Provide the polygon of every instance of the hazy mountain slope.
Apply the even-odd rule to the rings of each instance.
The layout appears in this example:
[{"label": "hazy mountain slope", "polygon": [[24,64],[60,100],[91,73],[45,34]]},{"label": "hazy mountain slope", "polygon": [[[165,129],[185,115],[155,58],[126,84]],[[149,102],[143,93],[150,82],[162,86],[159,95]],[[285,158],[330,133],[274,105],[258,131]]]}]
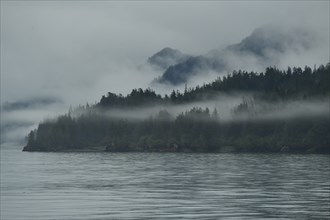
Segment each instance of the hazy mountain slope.
[{"label": "hazy mountain slope", "polygon": [[269,25],[261,27],[255,30],[247,37],[237,44],[231,45],[223,49],[215,49],[204,55],[190,58],[173,66],[168,67],[160,78],[156,80],[159,83],[169,83],[175,85],[187,82],[192,77],[198,75],[202,75],[210,71],[220,72],[243,68],[252,67],[262,69],[268,66],[278,65],[280,61],[284,58],[283,54],[290,53],[297,54],[306,51],[312,47],[315,40],[312,33],[302,29],[296,28],[292,28],[292,29]]}]

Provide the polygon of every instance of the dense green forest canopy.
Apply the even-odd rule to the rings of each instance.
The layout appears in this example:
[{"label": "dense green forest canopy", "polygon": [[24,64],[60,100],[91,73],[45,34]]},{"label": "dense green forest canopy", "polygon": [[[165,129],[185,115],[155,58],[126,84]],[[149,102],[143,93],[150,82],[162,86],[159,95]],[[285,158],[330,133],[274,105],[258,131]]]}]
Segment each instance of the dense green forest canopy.
[{"label": "dense green forest canopy", "polygon": [[[240,117],[241,113],[248,113],[261,101],[275,104],[285,101],[285,102],[321,99],[329,105],[330,89],[330,64],[313,69],[309,67],[301,68],[288,68],[285,72],[274,67],[266,68],[265,73],[259,73],[240,71],[236,71],[209,84],[194,88],[186,88],[184,92],[174,91],[169,95],[162,97],[150,89],[135,89],[126,96],[109,93],[101,98],[100,102],[92,106],[85,106],[70,111],[54,120],[47,120],[39,124],[38,128],[30,132],[24,151],[56,151],[99,150],[115,152],[132,151],[159,151],[194,152],[301,152],[330,153],[330,122],[329,110],[324,114],[309,114],[278,118],[273,117],[263,118],[258,116],[264,113],[254,111],[254,116]],[[220,93],[229,94],[235,92],[250,92],[254,94],[253,100],[244,100],[232,110],[232,120],[222,120],[222,113],[215,109],[196,107],[188,109],[177,115],[172,115],[167,111],[166,106],[193,103],[197,101],[212,99]],[[134,120],[123,117],[116,117],[106,112],[112,109],[127,109],[158,105],[164,108],[156,115]]]},{"label": "dense green forest canopy", "polygon": [[186,88],[183,93],[173,90],[171,94],[162,97],[150,89],[133,89],[131,93],[126,96],[116,94],[109,92],[106,96],[102,96],[98,106],[109,108],[114,107],[139,107],[143,105],[164,104],[179,104],[209,99],[215,96],[220,92],[225,93],[238,92],[254,92],[259,95],[259,98],[272,101],[280,99],[291,99],[299,97],[306,98],[318,95],[322,96],[330,94],[330,76],[329,72],[330,68],[330,62],[326,66],[322,65],[317,68],[312,69],[306,65],[304,69],[299,67],[289,68],[285,71],[280,70],[275,67],[270,67],[266,69],[265,73],[248,72],[239,70],[221,78],[220,77],[211,83],[193,88]]}]

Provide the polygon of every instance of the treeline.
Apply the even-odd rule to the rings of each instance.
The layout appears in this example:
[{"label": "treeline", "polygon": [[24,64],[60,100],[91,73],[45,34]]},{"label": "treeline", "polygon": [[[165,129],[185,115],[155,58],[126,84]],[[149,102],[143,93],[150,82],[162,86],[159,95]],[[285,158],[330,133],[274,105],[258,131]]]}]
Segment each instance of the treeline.
[{"label": "treeline", "polygon": [[110,93],[102,98],[100,102],[94,106],[87,106],[60,116],[55,120],[50,120],[40,123],[37,129],[30,132],[27,138],[27,144],[24,148],[25,151],[71,151],[91,149],[115,152],[140,151],[164,152],[168,151],[187,152],[301,152],[330,153],[330,126],[329,115],[300,116],[280,119],[260,119],[263,117],[238,117],[243,112],[249,112],[249,102],[245,100],[233,110],[233,120],[221,120],[222,116],[216,109],[193,108],[176,116],[171,115],[164,109],[155,116],[137,120],[111,117],[106,110],[110,108],[140,107],[144,105],[167,104],[181,104],[214,97],[219,92],[229,93],[235,91],[250,91],[259,94],[254,98],[275,102],[279,100],[292,100],[311,99],[317,97],[330,98],[330,64],[313,69],[307,67],[303,70],[299,68],[290,68],[286,71],[281,71],[275,68],[269,68],[263,73],[258,74],[239,71],[201,87],[187,89],[182,93],[174,91],[168,96],[161,97],[151,90],[134,89],[131,93],[126,96]]},{"label": "treeline", "polygon": [[130,120],[110,118],[106,117],[101,114],[94,112],[75,118],[68,114],[60,117],[55,121],[42,122],[36,130],[29,133],[27,146],[23,150],[30,151],[56,151],[94,149],[116,152],[136,151],[159,152],[173,151],[184,152],[297,152],[330,153],[330,129],[328,116],[300,117],[287,120],[254,120],[250,119],[224,122],[219,121],[219,115],[215,109],[211,113],[208,109],[194,108],[173,118],[166,110],[160,111],[158,115],[144,120]]},{"label": "treeline", "polygon": [[103,96],[97,106],[105,108],[111,108],[138,107],[146,105],[163,104],[180,104],[208,99],[212,98],[220,92],[224,93],[239,92],[255,92],[259,99],[271,101],[302,98],[307,99],[311,97],[329,95],[330,93],[330,62],[326,66],[322,65],[317,68],[312,69],[306,65],[304,69],[299,67],[289,68],[285,71],[272,67],[267,68],[264,73],[248,72],[239,70],[218,79],[211,83],[193,88],[185,88],[184,92],[177,91],[173,90],[171,94],[162,97],[150,89],[133,89],[131,93],[126,96],[114,94],[110,92],[105,96]]}]

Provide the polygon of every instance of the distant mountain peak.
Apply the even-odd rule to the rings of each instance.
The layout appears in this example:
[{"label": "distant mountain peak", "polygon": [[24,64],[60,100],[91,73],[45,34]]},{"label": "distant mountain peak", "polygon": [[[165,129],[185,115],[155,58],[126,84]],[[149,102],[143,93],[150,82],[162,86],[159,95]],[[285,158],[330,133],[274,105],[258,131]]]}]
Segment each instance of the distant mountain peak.
[{"label": "distant mountain peak", "polygon": [[161,50],[153,55],[149,58],[148,59],[148,63],[154,67],[158,69],[163,71],[170,67],[171,66],[181,62],[183,62],[189,58],[191,56],[182,53],[182,52],[176,49],[173,49],[169,47],[166,47]]},{"label": "distant mountain peak", "polygon": [[313,36],[306,30],[300,28],[294,27],[290,28],[286,28],[275,25],[266,25],[268,26],[263,26],[256,29],[248,36],[239,43],[234,45],[229,46],[227,49],[237,51],[235,52],[251,53],[258,56],[267,56],[267,52],[271,51],[278,53],[283,53],[291,49],[297,49],[301,48],[304,49],[308,49],[313,41]]},{"label": "distant mountain peak", "polygon": [[172,47],[164,47],[164,48],[155,54],[156,55],[164,56],[165,54],[165,56],[172,53],[181,53],[179,50],[171,48]]}]

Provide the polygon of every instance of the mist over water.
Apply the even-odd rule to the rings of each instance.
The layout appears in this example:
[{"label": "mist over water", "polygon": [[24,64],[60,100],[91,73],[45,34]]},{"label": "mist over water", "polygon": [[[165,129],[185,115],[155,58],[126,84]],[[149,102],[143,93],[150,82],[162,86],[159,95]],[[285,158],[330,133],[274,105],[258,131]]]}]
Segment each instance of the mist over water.
[{"label": "mist over water", "polygon": [[36,220],[65,219],[87,219],[91,220],[112,219],[206,219],[271,219],[275,218],[292,219],[326,219],[330,217],[329,208],[330,181],[328,175],[330,171],[330,158],[325,155],[293,155],[271,154],[215,154],[131,153],[19,153],[20,149],[16,149],[12,147],[1,148],[1,219],[32,219]]}]

